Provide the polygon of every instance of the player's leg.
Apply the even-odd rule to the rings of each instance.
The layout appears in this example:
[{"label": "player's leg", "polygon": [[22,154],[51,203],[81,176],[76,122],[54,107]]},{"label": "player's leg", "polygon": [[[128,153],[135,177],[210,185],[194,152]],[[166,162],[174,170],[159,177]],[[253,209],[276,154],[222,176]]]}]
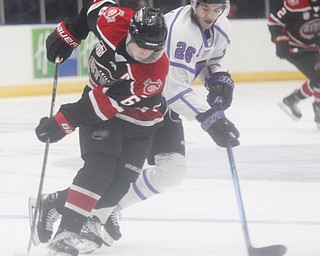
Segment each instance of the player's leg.
[{"label": "player's leg", "polygon": [[149,167],[145,168],[135,183],[132,184],[129,191],[121,201],[120,200],[119,206],[123,208],[127,207],[131,205],[145,200],[166,190],[166,189],[174,187],[181,183],[186,173],[185,154],[185,145],[183,128],[181,120],[178,115],[171,111],[169,111],[165,117],[164,125],[156,131],[148,157]]},{"label": "player's leg", "polygon": [[113,179],[115,168],[115,157],[116,156],[98,153],[100,154],[91,154],[85,155],[85,160],[83,168],[81,168],[75,177],[72,184],[69,189],[58,231],[52,241],[48,245],[50,253],[54,254],[61,253],[66,253],[66,255],[74,255],[78,249],[77,245],[81,243],[80,231],[90,215],[91,212],[102,195]]},{"label": "player's leg", "polygon": [[[115,179],[105,192],[103,196],[96,206],[92,213],[95,216],[87,222],[87,234],[83,233],[82,237],[96,243],[96,248],[102,246],[100,238],[104,244],[108,246],[112,245],[113,241],[120,239],[121,235],[117,219],[113,214],[117,212],[112,210],[119,202],[124,194],[128,192],[130,184],[131,183],[136,181],[140,174],[150,147],[152,139],[151,132],[149,135],[145,132],[138,132],[142,135],[135,137],[129,136],[124,139],[124,144],[121,158],[118,159]],[[92,251],[94,249],[94,244],[89,242],[85,241],[82,252]],[[129,182],[126,191],[117,192],[122,187],[118,185],[122,180],[125,180]],[[109,194],[122,194],[122,196],[117,198],[111,198]],[[107,232],[105,227],[110,227],[114,228],[118,228],[112,232]],[[135,133],[131,134],[135,127],[132,127],[130,134],[134,136]],[[104,223],[104,226],[103,226],[99,223]]]},{"label": "player's leg", "polygon": [[298,109],[298,104],[301,100],[305,99],[314,95],[314,88],[317,86],[319,78],[319,71],[315,71],[315,67],[317,60],[317,53],[311,52],[307,53],[298,53],[291,56],[286,59],[297,67],[309,80],[305,81],[301,87],[293,92],[288,96],[283,99],[278,105],[290,116],[295,120],[301,119],[302,114],[299,108]]},{"label": "player's leg", "polygon": [[101,211],[105,210],[105,214],[109,217],[103,226],[106,233],[105,237],[109,236],[107,244],[111,246],[114,240],[119,240],[121,236],[120,228],[118,224],[118,211],[133,204],[141,202],[181,183],[186,172],[184,134],[181,120],[176,113],[170,111],[165,115],[164,125],[155,132],[148,158],[149,167],[143,170],[136,182],[131,184],[129,191],[121,200],[118,205],[114,210],[110,209],[101,209]]},{"label": "player's leg", "polygon": [[320,78],[318,77],[317,76],[318,81],[314,87],[314,101],[313,105],[314,113],[314,120],[316,123],[318,129],[320,130]]},{"label": "player's leg", "polygon": [[[79,251],[77,247],[81,243],[81,239],[80,235],[83,225],[87,220],[90,215],[92,210],[110,185],[114,179],[117,160],[120,156],[122,150],[123,132],[115,121],[111,120],[109,121],[90,126],[81,126],[79,131],[80,137],[81,155],[84,161],[84,166],[79,170],[72,183],[69,189],[62,213],[61,221],[57,232],[53,240],[49,243],[48,247],[51,254],[64,253],[67,255],[72,255]],[[97,132],[102,130],[108,131],[108,137],[104,136],[105,140],[91,135]],[[121,198],[128,190],[127,188],[124,193],[118,198]],[[111,197],[118,195],[109,195]]]},{"label": "player's leg", "polygon": [[283,99],[281,103],[279,103],[279,106],[290,116],[295,120],[299,120],[302,116],[301,110],[299,109],[298,104],[300,101],[304,99],[313,95],[313,90],[311,86],[310,85],[310,80],[306,80],[303,84],[299,89],[294,90],[291,94],[284,98]]}]

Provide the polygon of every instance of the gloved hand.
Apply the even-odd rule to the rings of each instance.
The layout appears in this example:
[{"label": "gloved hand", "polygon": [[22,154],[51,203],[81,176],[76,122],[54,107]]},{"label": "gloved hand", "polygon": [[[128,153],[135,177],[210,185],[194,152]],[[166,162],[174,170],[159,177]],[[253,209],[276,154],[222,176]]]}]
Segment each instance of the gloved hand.
[{"label": "gloved hand", "polygon": [[208,133],[218,146],[223,147],[227,147],[228,143],[233,147],[237,146],[240,144],[238,140],[239,136],[239,132],[236,128],[233,123],[226,118],[224,112],[221,108],[217,107],[212,107],[212,108],[203,113],[197,114],[196,118],[201,124],[202,129]]},{"label": "gloved hand", "polygon": [[72,133],[75,129],[75,128],[70,122],[63,114],[62,112],[58,112],[56,115],[50,118],[46,117],[43,117],[40,121],[39,125],[36,127],[35,131],[38,138],[41,142],[46,142],[50,137],[50,143],[54,143],[60,140],[66,135]]},{"label": "gloved hand", "polygon": [[61,63],[62,62],[68,58],[71,54],[74,48],[75,48],[80,45],[81,41],[79,36],[78,36],[76,32],[69,23],[68,19],[67,18],[64,22],[60,22],[56,28],[54,32],[53,32],[48,36],[46,40],[47,58],[49,61],[54,63],[57,56],[58,56],[62,59]]},{"label": "gloved hand", "polygon": [[233,97],[234,82],[233,81],[230,74],[227,72],[220,71],[222,72],[217,72],[213,74],[210,78],[206,78],[205,82],[205,86],[209,92],[207,96],[207,100],[208,104],[212,107],[221,105],[222,104],[224,109],[227,109],[231,104]]},{"label": "gloved hand", "polygon": [[285,58],[289,56],[290,54],[290,47],[288,42],[286,41],[280,41],[276,43],[276,55],[280,58]]}]

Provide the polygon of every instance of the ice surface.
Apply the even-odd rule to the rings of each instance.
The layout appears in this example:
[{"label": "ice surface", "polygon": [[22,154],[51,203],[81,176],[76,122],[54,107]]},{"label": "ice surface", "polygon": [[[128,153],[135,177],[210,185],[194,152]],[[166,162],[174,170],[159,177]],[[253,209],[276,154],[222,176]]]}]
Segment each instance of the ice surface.
[{"label": "ice surface", "polygon": [[[318,256],[320,249],[319,241],[320,233],[320,173],[320,133],[313,120],[312,99],[307,99],[300,103],[303,115],[302,119],[298,122],[293,121],[278,108],[277,103],[302,83],[298,81],[289,82],[237,84],[233,104],[227,112],[228,118],[233,121],[241,132],[241,146],[235,148],[234,152],[252,244],[257,247],[280,243],[288,247],[287,256]],[[187,177],[181,185],[147,201],[127,208],[123,213],[121,224],[123,238],[111,248],[103,247],[93,255],[139,256],[245,256],[246,254],[226,150],[215,146],[207,134],[202,131],[197,122],[184,121],[186,135],[188,171]],[[0,247],[1,255],[10,256],[17,252],[26,252],[30,234],[27,213],[27,201],[29,196],[37,194],[39,184],[45,144],[38,142],[33,131],[40,118],[48,115],[50,106],[50,96],[40,97],[16,98],[0,100],[0,232]],[[43,192],[52,192],[70,185],[73,177],[82,164],[79,154],[77,132],[50,146],[49,156]],[[77,100],[79,95],[61,95],[57,94],[56,111],[60,104]],[[32,247],[31,256],[47,255],[47,248],[43,245]],[[207,93],[201,87],[195,87],[196,91],[203,96]]]}]

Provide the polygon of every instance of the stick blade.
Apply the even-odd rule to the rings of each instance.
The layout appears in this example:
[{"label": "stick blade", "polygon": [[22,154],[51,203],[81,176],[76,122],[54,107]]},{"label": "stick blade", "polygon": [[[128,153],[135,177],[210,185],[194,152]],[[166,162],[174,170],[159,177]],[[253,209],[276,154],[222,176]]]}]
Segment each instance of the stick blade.
[{"label": "stick blade", "polygon": [[252,247],[248,248],[249,256],[281,256],[285,254],[287,250],[285,246],[283,245],[272,245],[270,246],[262,247],[258,248]]}]

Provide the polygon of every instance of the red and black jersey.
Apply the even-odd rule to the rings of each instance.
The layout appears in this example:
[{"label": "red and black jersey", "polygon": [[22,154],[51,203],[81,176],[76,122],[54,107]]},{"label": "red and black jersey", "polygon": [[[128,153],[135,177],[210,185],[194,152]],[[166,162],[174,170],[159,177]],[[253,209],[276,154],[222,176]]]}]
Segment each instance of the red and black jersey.
[{"label": "red and black jersey", "polygon": [[268,22],[269,27],[272,37],[272,41],[276,43],[280,41],[288,41],[291,46],[295,47],[300,47],[310,49],[319,48],[320,42],[320,12],[319,7],[311,7],[308,0],[285,0],[281,8],[274,12],[270,14]]},{"label": "red and black jersey", "polygon": [[[108,120],[114,116],[132,123],[143,126],[151,126],[163,120],[163,116],[160,111],[161,103],[161,93],[165,85],[169,64],[168,58],[165,54],[156,62],[148,64],[138,62],[131,58],[126,51],[126,41],[129,31],[130,20],[135,11],[115,5],[113,1],[107,0],[96,0],[78,15],[86,16],[75,20],[82,21],[86,20],[87,28],[95,34],[99,41],[90,54],[88,65],[89,69],[89,81],[87,85],[91,90],[86,90],[81,100],[77,104],[73,112],[76,116],[77,121],[84,124]],[[74,27],[79,29],[79,24],[73,24]]]}]

